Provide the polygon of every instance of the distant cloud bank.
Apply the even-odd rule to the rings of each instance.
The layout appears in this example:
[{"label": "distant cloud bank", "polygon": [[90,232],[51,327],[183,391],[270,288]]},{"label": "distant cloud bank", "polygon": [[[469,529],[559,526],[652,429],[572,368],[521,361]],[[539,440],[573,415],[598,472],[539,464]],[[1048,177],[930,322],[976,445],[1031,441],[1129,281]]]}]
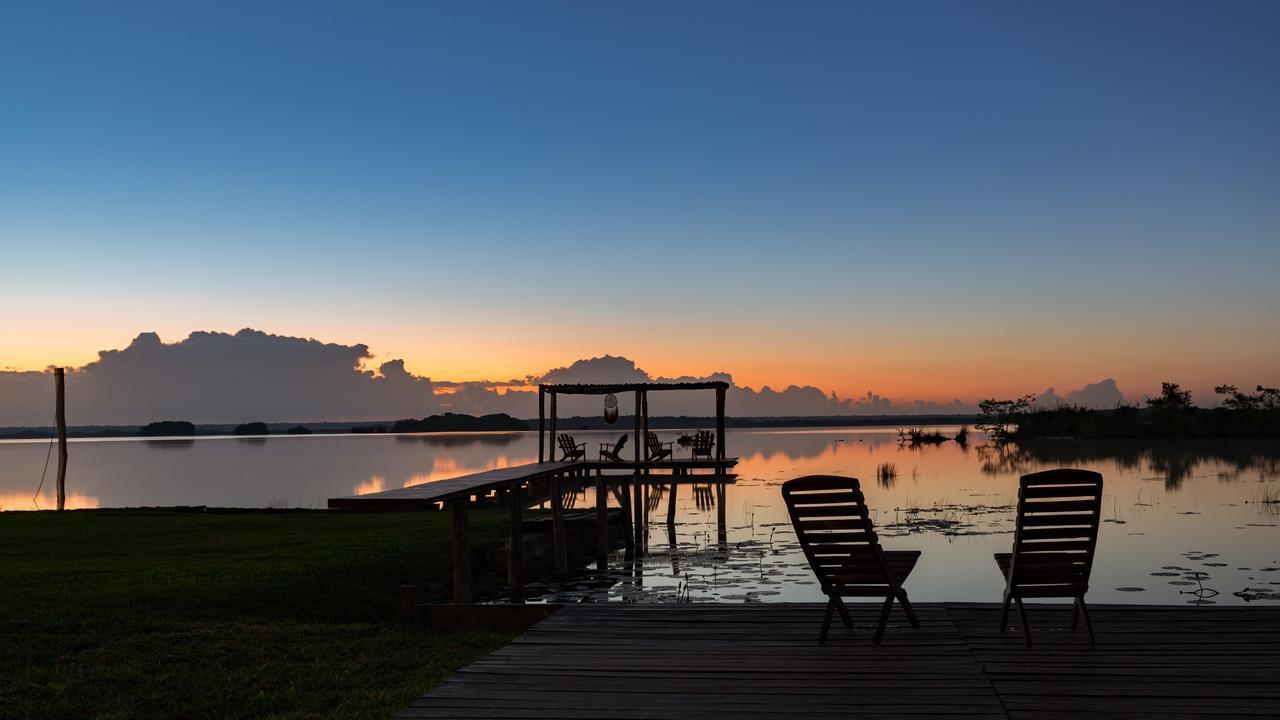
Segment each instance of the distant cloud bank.
[{"label": "distant cloud bank", "polygon": [[[976,403],[954,400],[945,403],[888,399],[868,390],[865,396],[845,399],[811,386],[754,389],[734,384],[730,373],[667,378],[651,376],[628,358],[605,355],[518,379],[474,382],[438,381],[408,373],[402,360],[391,360],[370,371],[364,364],[373,358],[366,344],[343,345],[243,329],[236,333],[194,332],[179,342],[165,343],[154,333],[141,333],[125,349],[100,351],[98,360],[68,372],[68,419],[74,425],[139,424],[162,419],[181,419],[210,424],[247,421],[348,421],[418,417],[446,411],[477,415],[500,412],[523,418],[537,417],[537,383],[577,383],[722,380],[731,384],[727,400],[730,413],[737,416],[808,416],[870,414],[943,414],[976,412]],[[52,384],[48,372],[0,370],[0,426],[47,425],[52,423]],[[655,393],[650,396],[651,415],[713,415],[715,395],[709,392]],[[1058,396],[1051,387],[1040,397],[1040,403],[1067,403],[1111,407],[1123,397],[1111,379]],[[600,414],[600,397],[562,398],[560,416]],[[618,397],[622,414],[632,413],[632,398]]]}]

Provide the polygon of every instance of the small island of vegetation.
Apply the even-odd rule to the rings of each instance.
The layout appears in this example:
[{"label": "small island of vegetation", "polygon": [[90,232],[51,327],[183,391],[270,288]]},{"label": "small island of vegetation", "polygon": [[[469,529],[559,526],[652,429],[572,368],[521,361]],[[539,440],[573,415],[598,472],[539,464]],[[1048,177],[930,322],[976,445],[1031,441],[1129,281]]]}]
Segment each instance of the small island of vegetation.
[{"label": "small island of vegetation", "polygon": [[977,427],[990,433],[996,442],[1062,438],[1092,439],[1179,438],[1237,438],[1280,437],[1280,389],[1258,385],[1254,393],[1243,392],[1233,385],[1220,385],[1214,390],[1224,398],[1218,407],[1200,408],[1193,403],[1190,391],[1184,389],[1177,383],[1163,382],[1161,396],[1145,400],[1144,406],[1124,404],[1108,409],[1095,409],[1069,405],[1046,408],[1035,408],[1035,395],[1028,395],[1012,400],[985,400],[981,402],[982,420]]}]

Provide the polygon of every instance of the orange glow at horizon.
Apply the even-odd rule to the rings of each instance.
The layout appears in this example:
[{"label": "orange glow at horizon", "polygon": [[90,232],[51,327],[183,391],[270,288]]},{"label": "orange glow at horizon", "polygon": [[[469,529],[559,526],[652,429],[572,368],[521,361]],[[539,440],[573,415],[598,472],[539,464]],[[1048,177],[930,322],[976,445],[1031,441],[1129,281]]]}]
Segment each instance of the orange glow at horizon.
[{"label": "orange glow at horizon", "polygon": [[[345,344],[366,343],[374,355],[363,362],[368,370],[390,359],[404,359],[408,371],[437,380],[508,382],[604,354],[628,357],[651,376],[698,376],[727,371],[741,387],[782,389],[790,385],[809,385],[846,399],[863,397],[869,391],[896,402],[920,400],[942,402],[1040,393],[1051,386],[1061,393],[1112,377],[1127,396],[1155,393],[1164,379],[1195,389],[1199,400],[1216,384],[1231,383],[1243,386],[1280,383],[1280,334],[1257,333],[1259,319],[1247,313],[1226,319],[1207,309],[1197,315],[1180,315],[1195,331],[1173,319],[1157,321],[1145,316],[1087,326],[1065,323],[1055,329],[958,321],[951,328],[868,320],[847,332],[812,327],[813,322],[795,323],[762,336],[741,319],[729,319],[713,339],[679,326],[661,334],[626,324],[596,332],[556,329],[518,317],[505,319],[491,332],[478,334],[461,318],[444,318],[439,332],[424,335],[385,320],[364,328],[344,324],[320,334],[296,320],[286,323],[198,323],[195,328],[231,332],[248,325],[271,333]],[[0,369],[42,370],[55,365],[77,368],[97,359],[99,350],[125,348],[138,331],[119,331],[119,318],[108,324],[91,311],[88,318],[62,318],[55,326],[36,322],[34,318],[5,317],[5,344],[0,350]],[[188,336],[194,321],[174,317],[142,326],[171,344]],[[1129,325],[1146,323],[1142,334],[1133,335]]]}]

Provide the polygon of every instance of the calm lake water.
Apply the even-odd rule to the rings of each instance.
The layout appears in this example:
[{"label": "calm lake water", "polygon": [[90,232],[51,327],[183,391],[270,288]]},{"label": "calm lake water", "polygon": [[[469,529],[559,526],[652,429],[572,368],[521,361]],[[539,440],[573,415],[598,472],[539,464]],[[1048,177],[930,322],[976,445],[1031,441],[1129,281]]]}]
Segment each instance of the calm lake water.
[{"label": "calm lake water", "polygon": [[[807,473],[845,474],[861,478],[885,547],[921,550],[924,555],[905,586],[914,600],[998,601],[1003,583],[991,556],[1010,547],[1018,475],[1057,466],[1099,470],[1105,478],[1103,522],[1089,599],[1094,602],[1243,604],[1280,601],[1280,505],[1261,501],[1280,489],[1280,442],[1179,441],[1166,444],[1055,441],[997,451],[975,432],[966,448],[950,442],[917,450],[900,446],[892,429],[730,430],[728,453],[740,457],[739,481],[726,489],[727,543],[717,543],[716,493],[680,486],[674,535],[669,535],[662,487],[652,489],[647,556],[629,564],[618,553],[594,581],[580,580],[547,591],[559,599],[742,601],[813,601],[822,599],[795,543],[778,490],[784,480]],[[194,505],[250,507],[323,507],[328,497],[374,492],[537,459],[536,433],[497,434],[280,436],[266,439],[122,440],[73,441],[70,446],[68,505],[73,508]],[[0,441],[0,509],[20,510],[53,505],[52,476],[33,502],[48,447],[46,442]],[[619,434],[579,432],[589,447]],[[578,508],[595,506],[591,489],[573,500]],[[877,467],[891,465],[897,476],[879,481]]]}]

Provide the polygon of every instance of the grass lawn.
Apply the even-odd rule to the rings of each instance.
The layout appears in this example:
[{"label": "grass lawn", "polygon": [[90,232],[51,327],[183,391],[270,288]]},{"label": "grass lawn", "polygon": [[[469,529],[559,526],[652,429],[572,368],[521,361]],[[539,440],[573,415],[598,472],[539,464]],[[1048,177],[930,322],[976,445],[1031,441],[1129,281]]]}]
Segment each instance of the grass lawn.
[{"label": "grass lawn", "polygon": [[[450,578],[450,517],[447,513],[201,512],[95,511],[0,513],[0,718],[216,718],[287,717],[382,718],[398,712],[457,668],[506,643],[511,635],[499,633],[440,633],[392,620],[398,585],[445,582]],[[506,520],[501,512],[472,512],[472,541],[478,547],[505,536]]]}]

